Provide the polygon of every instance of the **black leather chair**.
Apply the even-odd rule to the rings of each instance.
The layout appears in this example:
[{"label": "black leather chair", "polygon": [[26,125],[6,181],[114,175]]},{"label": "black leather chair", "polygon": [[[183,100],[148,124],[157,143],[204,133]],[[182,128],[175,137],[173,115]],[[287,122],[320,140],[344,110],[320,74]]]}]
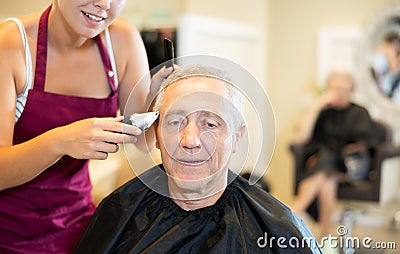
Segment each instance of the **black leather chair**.
[{"label": "black leather chair", "polygon": [[[339,184],[337,196],[339,200],[368,201],[371,202],[379,202],[380,196],[382,165],[385,159],[400,156],[400,146],[395,146],[392,141],[392,132],[390,127],[383,123],[379,122],[374,122],[373,126],[376,140],[376,145],[370,149],[371,157],[371,162],[367,181],[361,183],[353,184],[344,182]],[[294,158],[295,182],[295,194],[297,193],[297,189],[299,182],[299,176],[303,169],[304,171],[305,156],[304,152],[305,144],[290,144],[290,150]],[[318,200],[316,199],[310,206],[307,211],[314,219],[318,220]]]}]

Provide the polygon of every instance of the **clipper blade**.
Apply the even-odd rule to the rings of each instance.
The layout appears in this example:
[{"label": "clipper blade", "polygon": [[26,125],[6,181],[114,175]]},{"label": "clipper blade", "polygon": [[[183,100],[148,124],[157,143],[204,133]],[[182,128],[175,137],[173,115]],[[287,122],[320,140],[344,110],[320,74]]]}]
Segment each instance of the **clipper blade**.
[{"label": "clipper blade", "polygon": [[135,126],[139,128],[143,131],[147,130],[157,119],[159,115],[159,112],[148,112],[146,113],[135,113],[128,117],[125,117],[123,121],[123,123],[129,124],[133,126]]}]

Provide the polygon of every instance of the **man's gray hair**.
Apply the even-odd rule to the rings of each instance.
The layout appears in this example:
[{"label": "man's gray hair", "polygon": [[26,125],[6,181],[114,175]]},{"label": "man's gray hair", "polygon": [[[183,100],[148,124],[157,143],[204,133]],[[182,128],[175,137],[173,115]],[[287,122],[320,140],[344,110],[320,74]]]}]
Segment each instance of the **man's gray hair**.
[{"label": "man's gray hair", "polygon": [[166,88],[170,85],[180,80],[197,77],[200,78],[211,78],[220,80],[225,82],[227,85],[229,93],[229,100],[240,114],[242,114],[242,97],[241,93],[237,87],[231,81],[227,73],[219,69],[212,67],[201,65],[193,65],[178,69],[171,73],[167,79],[161,84],[159,92],[156,96],[153,111],[159,111],[163,100]]}]

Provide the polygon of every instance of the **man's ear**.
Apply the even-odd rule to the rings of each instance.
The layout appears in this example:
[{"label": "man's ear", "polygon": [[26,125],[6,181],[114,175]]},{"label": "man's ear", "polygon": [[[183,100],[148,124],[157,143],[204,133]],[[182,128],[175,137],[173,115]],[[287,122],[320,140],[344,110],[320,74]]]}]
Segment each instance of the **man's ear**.
[{"label": "man's ear", "polygon": [[233,142],[232,153],[236,153],[239,147],[239,144],[246,130],[246,126],[243,124],[239,126],[235,133],[234,139]]}]

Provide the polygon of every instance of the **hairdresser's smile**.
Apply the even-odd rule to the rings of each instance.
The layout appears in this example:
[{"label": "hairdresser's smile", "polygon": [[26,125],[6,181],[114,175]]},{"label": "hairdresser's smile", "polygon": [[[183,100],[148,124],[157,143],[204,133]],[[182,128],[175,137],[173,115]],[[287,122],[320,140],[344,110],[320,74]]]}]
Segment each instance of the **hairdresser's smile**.
[{"label": "hairdresser's smile", "polygon": [[61,22],[68,24],[67,28],[71,29],[69,32],[75,33],[77,35],[84,38],[93,38],[99,34],[117,18],[121,13],[126,2],[126,0],[95,0],[97,1],[89,0],[58,0],[58,6],[54,6],[54,12],[60,12],[62,18]]},{"label": "hairdresser's smile", "polygon": [[81,12],[91,21],[96,22],[100,22],[106,19],[108,17],[104,16],[106,17],[103,17],[99,15],[91,14],[84,11]]}]

